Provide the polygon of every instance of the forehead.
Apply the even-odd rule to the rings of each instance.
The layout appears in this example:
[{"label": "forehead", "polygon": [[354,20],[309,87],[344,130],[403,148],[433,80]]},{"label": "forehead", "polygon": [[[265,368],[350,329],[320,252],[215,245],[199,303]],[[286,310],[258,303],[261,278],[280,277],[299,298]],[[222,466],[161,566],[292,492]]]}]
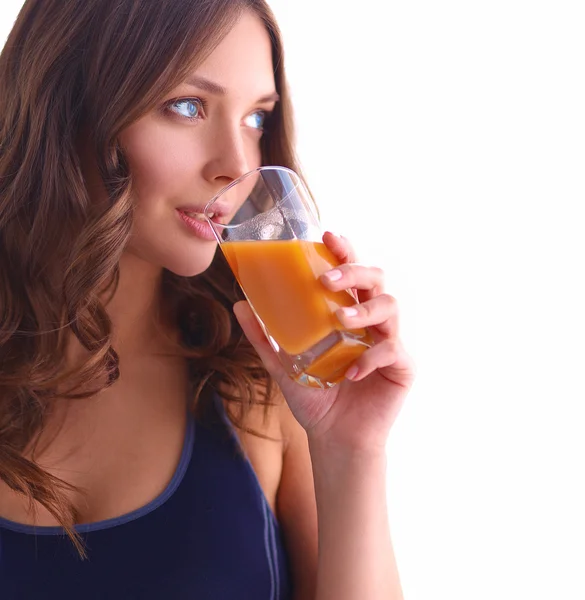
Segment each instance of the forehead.
[{"label": "forehead", "polygon": [[226,88],[229,95],[252,94],[262,95],[274,91],[274,80],[272,54],[272,48],[269,35],[263,22],[256,14],[246,10],[237,23],[208,57],[192,74],[211,80]]}]

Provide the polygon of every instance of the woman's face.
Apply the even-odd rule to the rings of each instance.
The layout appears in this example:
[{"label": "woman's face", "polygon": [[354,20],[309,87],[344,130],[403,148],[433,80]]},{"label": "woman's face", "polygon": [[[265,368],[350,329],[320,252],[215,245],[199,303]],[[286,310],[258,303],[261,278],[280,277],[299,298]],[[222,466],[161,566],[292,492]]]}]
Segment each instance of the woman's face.
[{"label": "woman's face", "polygon": [[243,174],[261,165],[260,143],[264,118],[274,109],[276,98],[270,39],[262,21],[251,13],[246,13],[202,65],[146,115],[126,129],[120,136],[120,142],[128,158],[135,192],[135,213],[133,230],[127,251],[149,263],[183,276],[191,276],[203,272],[211,263],[217,243],[197,235],[185,221],[185,212],[196,213],[223,187]]}]

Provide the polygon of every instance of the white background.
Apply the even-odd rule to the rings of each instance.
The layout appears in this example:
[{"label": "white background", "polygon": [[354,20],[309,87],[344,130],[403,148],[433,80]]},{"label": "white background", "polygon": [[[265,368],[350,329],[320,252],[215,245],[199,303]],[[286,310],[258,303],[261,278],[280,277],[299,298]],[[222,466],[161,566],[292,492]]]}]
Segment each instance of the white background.
[{"label": "white background", "polygon": [[[585,600],[585,445],[583,432],[585,307],[583,221],[585,144],[585,23],[579,2],[498,0],[488,2],[412,0],[405,2],[322,0],[272,0],[287,42],[287,62],[298,119],[300,156],[327,226],[351,238],[365,262],[375,262],[387,269],[387,290],[398,298],[402,312],[403,336],[418,365],[419,377],[390,439],[388,487],[393,538],[407,600]],[[5,38],[21,2],[2,0],[0,39]]]}]

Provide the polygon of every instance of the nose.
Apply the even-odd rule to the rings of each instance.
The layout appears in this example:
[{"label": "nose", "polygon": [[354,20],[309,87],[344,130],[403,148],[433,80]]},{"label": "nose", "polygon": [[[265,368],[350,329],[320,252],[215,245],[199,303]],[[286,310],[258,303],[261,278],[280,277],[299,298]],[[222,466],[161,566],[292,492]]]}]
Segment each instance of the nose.
[{"label": "nose", "polygon": [[228,123],[224,123],[221,128],[217,129],[211,134],[208,147],[209,151],[208,159],[204,162],[203,174],[204,178],[215,186],[224,186],[251,170],[249,151],[246,147],[246,140],[244,140],[239,126]]}]

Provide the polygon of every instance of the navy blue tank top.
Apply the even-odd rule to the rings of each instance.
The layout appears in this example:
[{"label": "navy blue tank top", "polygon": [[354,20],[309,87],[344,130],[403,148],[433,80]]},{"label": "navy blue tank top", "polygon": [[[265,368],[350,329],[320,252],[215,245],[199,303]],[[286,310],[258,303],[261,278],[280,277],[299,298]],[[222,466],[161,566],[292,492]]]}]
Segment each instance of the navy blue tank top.
[{"label": "navy blue tank top", "polygon": [[188,600],[283,600],[291,597],[291,584],[287,557],[277,521],[265,497],[250,463],[243,454],[232,426],[225,414],[221,401],[215,401],[215,411],[219,417],[214,424],[189,416],[182,455],[174,476],[164,492],[146,506],[120,517],[76,527],[86,545],[88,559],[82,560],[60,527],[38,527],[22,525],[0,518],[0,599],[5,600]]}]

